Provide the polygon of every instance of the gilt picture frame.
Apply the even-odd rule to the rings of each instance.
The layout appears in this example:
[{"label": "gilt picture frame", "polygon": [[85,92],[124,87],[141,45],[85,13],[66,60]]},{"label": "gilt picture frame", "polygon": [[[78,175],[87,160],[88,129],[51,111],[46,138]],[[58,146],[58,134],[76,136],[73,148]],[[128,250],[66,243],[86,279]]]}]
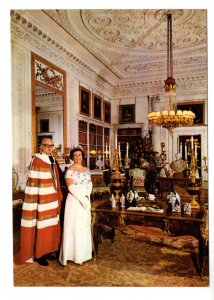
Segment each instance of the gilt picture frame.
[{"label": "gilt picture frame", "polygon": [[109,123],[110,125],[111,121],[111,103],[104,100],[103,101],[103,115],[104,121],[105,123]]},{"label": "gilt picture frame", "polygon": [[131,123],[135,123],[135,104],[132,104],[128,105],[120,105],[119,108],[119,123],[122,124]]},{"label": "gilt picture frame", "polygon": [[93,101],[92,100],[93,114],[93,118],[98,120],[102,120],[102,98],[99,96],[93,93],[92,97]]},{"label": "gilt picture frame", "polygon": [[91,116],[91,94],[90,90],[87,89],[81,86],[80,85],[79,102],[79,110],[80,114],[82,114],[89,117]]},{"label": "gilt picture frame", "polygon": [[194,114],[195,112],[195,117],[193,123],[194,126],[200,125],[204,125],[204,102],[183,102],[185,103],[181,103],[177,104],[177,110],[183,110],[181,111],[187,110],[191,110]]}]

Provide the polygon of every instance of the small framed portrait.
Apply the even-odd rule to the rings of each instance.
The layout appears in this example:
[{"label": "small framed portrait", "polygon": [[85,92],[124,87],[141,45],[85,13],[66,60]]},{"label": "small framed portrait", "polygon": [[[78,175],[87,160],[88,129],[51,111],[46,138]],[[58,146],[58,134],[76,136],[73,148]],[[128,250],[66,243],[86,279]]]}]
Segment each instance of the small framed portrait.
[{"label": "small framed portrait", "polygon": [[91,113],[91,108],[90,110],[91,104],[91,92],[85,88],[81,86],[80,87],[80,95],[79,100],[80,114],[82,114],[90,117]]},{"label": "small framed portrait", "polygon": [[121,120],[119,120],[121,124],[126,123],[135,123],[135,104],[131,104],[133,105],[120,105],[119,108],[119,119]]},{"label": "small framed portrait", "polygon": [[111,123],[111,103],[104,100],[103,102],[104,122],[107,123]]},{"label": "small framed portrait", "polygon": [[203,125],[204,123],[204,102],[188,102],[184,103],[181,103],[177,104],[177,110],[191,110],[194,114],[195,112],[195,117],[193,122],[194,126],[199,125]]},{"label": "small framed portrait", "polygon": [[102,120],[102,98],[99,96],[95,94],[93,94],[93,118],[100,120]]},{"label": "small framed portrait", "polygon": [[49,119],[40,119],[40,132],[43,132],[41,133],[45,132],[49,132]]}]

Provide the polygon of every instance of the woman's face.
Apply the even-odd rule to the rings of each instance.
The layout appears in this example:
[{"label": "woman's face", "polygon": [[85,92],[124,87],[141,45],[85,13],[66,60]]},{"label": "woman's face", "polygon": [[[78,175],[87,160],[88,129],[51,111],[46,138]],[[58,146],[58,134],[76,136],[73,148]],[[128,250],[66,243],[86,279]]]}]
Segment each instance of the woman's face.
[{"label": "woman's face", "polygon": [[75,163],[81,164],[82,162],[82,158],[83,160],[82,156],[82,152],[80,151],[75,151],[73,154],[73,159],[74,163]]}]

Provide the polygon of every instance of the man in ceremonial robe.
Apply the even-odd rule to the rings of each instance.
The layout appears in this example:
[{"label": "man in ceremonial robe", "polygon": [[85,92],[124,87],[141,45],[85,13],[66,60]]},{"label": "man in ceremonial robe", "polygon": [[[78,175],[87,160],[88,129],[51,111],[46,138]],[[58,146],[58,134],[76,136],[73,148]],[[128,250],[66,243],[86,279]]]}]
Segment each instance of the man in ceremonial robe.
[{"label": "man in ceremonial robe", "polygon": [[62,196],[60,181],[59,170],[55,160],[50,154],[54,146],[51,138],[43,137],[41,144],[41,152],[36,154],[31,163],[25,190],[25,196],[22,209],[20,244],[20,252],[15,256],[14,261],[15,263],[20,264],[27,262],[37,261],[40,265],[44,266],[48,265],[47,259],[54,259],[53,253],[57,252],[59,248],[61,234],[60,230],[60,212]]}]

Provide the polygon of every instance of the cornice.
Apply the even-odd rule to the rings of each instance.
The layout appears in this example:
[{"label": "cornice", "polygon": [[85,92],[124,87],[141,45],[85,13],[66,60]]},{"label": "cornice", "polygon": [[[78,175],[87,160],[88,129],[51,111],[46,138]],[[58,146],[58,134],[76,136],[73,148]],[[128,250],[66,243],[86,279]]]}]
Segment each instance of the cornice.
[{"label": "cornice", "polygon": [[[143,95],[160,94],[160,95],[164,94],[164,82],[160,81],[149,81],[134,83],[126,83],[119,85],[117,85],[113,92],[113,98],[122,97],[129,97],[139,95],[143,96]],[[203,98],[207,98],[207,83],[206,79],[202,76],[195,76],[195,78],[180,78],[182,79],[176,81],[177,83],[177,95],[181,96],[182,95],[190,95],[194,93],[195,94],[197,93],[203,95]]]},{"label": "cornice", "polygon": [[11,23],[11,34],[15,40],[23,41],[28,44],[31,48],[36,48],[40,51],[47,54],[47,53],[56,60],[60,61],[62,64],[76,73],[76,75],[80,76],[91,82],[96,83],[101,89],[106,88],[110,91],[114,86],[109,82],[101,75],[99,74],[77,55],[73,54],[71,50],[65,47],[59,40],[55,39],[49,34],[42,27],[30,20],[23,16],[19,11],[11,10],[11,20],[15,23]]},{"label": "cornice", "polygon": [[[164,82],[161,78],[160,73],[157,73],[151,77],[149,70],[158,63],[160,57],[154,56],[153,63],[143,64],[137,64],[137,59],[135,68],[130,66],[129,72],[137,72],[133,82],[120,81],[114,85],[106,80],[106,79],[79,57],[73,53],[70,49],[62,44],[58,39],[53,37],[43,26],[29,17],[22,15],[22,11],[11,10],[11,34],[14,40],[17,40],[31,49],[36,49],[47,58],[57,61],[67,70],[71,71],[73,75],[85,83],[90,84],[91,88],[97,89],[98,86],[101,91],[105,90],[105,94],[108,94],[108,98],[113,98],[117,95],[123,96],[132,95],[150,94],[151,89],[155,93],[163,93]],[[182,78],[177,78],[175,73],[176,82],[180,89],[185,89],[188,93],[190,89],[197,90],[205,94],[207,93],[207,79],[205,75],[196,75],[199,74],[207,74],[207,62],[204,58],[200,56],[201,50],[205,51],[207,49],[205,48],[194,51],[194,55],[191,58],[190,51],[187,51],[186,59],[182,62],[190,68],[195,65],[193,62],[197,60],[199,66],[195,73],[194,77],[189,78],[188,70],[183,74]],[[182,68],[179,56],[185,53],[176,53],[175,68]],[[138,73],[140,68],[144,74],[141,78]],[[134,61],[130,60],[130,64]],[[163,67],[165,70],[165,65]]]}]

